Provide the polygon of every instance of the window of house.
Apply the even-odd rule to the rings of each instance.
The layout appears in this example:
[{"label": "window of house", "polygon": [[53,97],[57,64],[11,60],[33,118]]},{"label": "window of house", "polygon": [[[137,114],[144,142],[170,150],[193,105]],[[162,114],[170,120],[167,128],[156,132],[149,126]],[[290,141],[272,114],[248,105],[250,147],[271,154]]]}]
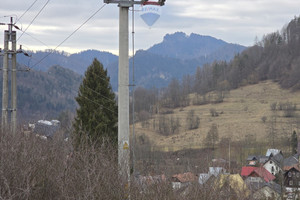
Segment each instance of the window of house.
[{"label": "window of house", "polygon": [[271,168],[271,172],[274,172],[274,167],[272,166]]},{"label": "window of house", "polygon": [[292,177],[292,173],[290,172],[288,172],[288,177]]},{"label": "window of house", "polygon": [[274,162],[270,161],[270,165],[271,164]]},{"label": "window of house", "polygon": [[300,177],[300,173],[298,171],[296,174],[297,178],[299,178]]},{"label": "window of house", "polygon": [[293,185],[293,181],[291,179],[289,182],[290,187],[291,186]]},{"label": "window of house", "polygon": [[300,181],[298,181],[298,186],[300,186]]}]

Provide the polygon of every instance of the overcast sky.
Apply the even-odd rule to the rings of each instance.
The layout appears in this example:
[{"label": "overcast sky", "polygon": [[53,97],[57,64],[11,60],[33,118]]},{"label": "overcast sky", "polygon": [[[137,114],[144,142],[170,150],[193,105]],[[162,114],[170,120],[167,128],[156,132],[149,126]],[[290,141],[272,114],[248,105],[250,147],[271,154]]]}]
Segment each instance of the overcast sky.
[{"label": "overcast sky", "polygon": [[[299,16],[300,8],[300,0],[166,0],[166,5],[162,7],[162,11],[160,19],[150,28],[143,22],[139,15],[139,11],[135,12],[135,49],[147,49],[153,45],[162,41],[164,35],[180,31],[188,34],[193,33],[212,36],[230,43],[235,43],[247,46],[253,45],[256,35],[259,39],[265,34],[279,30],[295,16]],[[29,50],[40,50],[54,48],[59,44],[96,11],[103,5],[103,0],[50,0],[46,7],[45,7],[26,32],[32,36],[31,37],[25,34],[19,39],[18,44],[22,44],[24,49]],[[56,50],[73,53],[89,49],[95,49],[103,51],[108,51],[118,55],[118,20],[119,10],[116,4],[108,4],[95,16],[60,47]],[[9,22],[9,18],[3,16],[21,16],[35,0],[1,0],[0,11],[0,22]],[[37,0],[33,7],[21,18],[17,25],[24,30],[41,9],[48,0]],[[8,26],[0,26],[0,47],[3,48],[3,32]],[[22,32],[18,31],[18,37]],[[138,6],[134,7],[138,10]]]}]

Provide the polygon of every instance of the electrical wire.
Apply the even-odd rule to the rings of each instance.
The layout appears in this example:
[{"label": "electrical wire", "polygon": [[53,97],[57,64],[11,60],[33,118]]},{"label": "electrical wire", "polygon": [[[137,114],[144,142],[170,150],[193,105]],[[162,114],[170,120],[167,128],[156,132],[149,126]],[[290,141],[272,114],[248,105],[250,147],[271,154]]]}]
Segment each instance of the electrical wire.
[{"label": "electrical wire", "polygon": [[[93,103],[99,105],[100,107],[105,109],[115,114],[116,114],[116,112],[110,109],[95,101],[90,99],[90,98],[87,97],[81,94],[81,96]],[[70,88],[71,91],[76,92],[76,95],[78,95],[78,91],[74,91],[76,90]],[[101,95],[102,97],[104,96],[102,95]],[[112,99],[111,101],[113,101]]]},{"label": "electrical wire", "polygon": [[[59,47],[65,42],[72,36],[84,25],[92,18],[107,5],[105,4],[104,4],[95,12],[84,22],[76,29],[68,36],[59,44],[53,49],[55,50]],[[49,53],[42,58],[42,59],[32,66],[33,69],[35,67],[40,63],[51,54],[51,52]]]},{"label": "electrical wire", "polygon": [[23,14],[17,19],[15,23],[16,23],[27,13],[38,0],[35,0]]},{"label": "electrical wire", "polygon": [[18,41],[24,34],[24,32],[26,32],[28,29],[32,24],[35,20],[40,14],[43,10],[48,4],[50,1],[51,0],[47,0],[47,1],[44,5],[36,15],[26,28],[22,34],[21,34],[17,40]]},{"label": "electrical wire", "polygon": [[22,32],[22,34],[25,34],[29,36],[33,39],[39,42],[48,48],[51,49],[51,47],[50,47],[45,43],[37,38],[26,32],[21,29],[17,29],[19,28],[16,29]]},{"label": "electrical wire", "polygon": [[91,91],[95,93],[108,100],[112,102],[113,102],[115,101],[107,97],[92,89],[87,86],[84,86],[87,88]]}]

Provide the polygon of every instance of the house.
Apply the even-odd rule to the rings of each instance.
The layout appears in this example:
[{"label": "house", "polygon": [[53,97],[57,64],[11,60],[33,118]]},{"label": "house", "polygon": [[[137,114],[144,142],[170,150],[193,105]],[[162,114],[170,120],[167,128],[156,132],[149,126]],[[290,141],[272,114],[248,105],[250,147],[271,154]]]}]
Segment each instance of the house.
[{"label": "house", "polygon": [[299,199],[300,189],[300,168],[299,164],[297,164],[293,166],[286,166],[282,169],[285,171],[284,176],[284,184],[286,191],[286,199]]},{"label": "house", "polygon": [[247,160],[247,164],[245,165],[250,166],[258,166],[259,162],[259,157],[254,155],[249,155],[251,156],[248,156]]},{"label": "house", "polygon": [[59,130],[60,126],[60,122],[57,120],[53,120],[49,121],[45,120],[39,120],[38,122],[33,125],[31,125],[33,133],[40,137],[40,138],[45,139],[49,139],[53,138],[54,134]]},{"label": "house", "polygon": [[281,172],[282,170],[281,168],[282,164],[281,164],[283,161],[283,157],[280,156],[280,154],[275,155],[277,156],[271,156],[268,160],[268,161],[263,164],[263,167],[272,174],[275,175]]},{"label": "house", "polygon": [[241,175],[241,176],[245,178],[249,176],[257,167],[248,166],[244,166],[243,168],[242,166]]},{"label": "house", "polygon": [[268,149],[265,156],[253,156],[255,155],[248,156],[247,161],[247,166],[257,167],[262,166],[272,174],[275,175],[282,171],[281,166],[282,168],[283,160],[283,155],[281,151],[277,149]]},{"label": "house", "polygon": [[260,177],[264,179],[264,181],[268,183],[268,182],[273,181],[276,177],[268,171],[263,167],[259,167],[257,168],[248,176],[253,177]]},{"label": "house", "polygon": [[280,200],[281,198],[281,187],[279,184],[273,183],[264,183],[262,184],[257,184],[257,186],[254,186],[254,184],[252,184],[252,187],[250,186],[253,193],[253,199],[259,199],[257,200],[264,199]]},{"label": "house", "polygon": [[288,188],[300,188],[300,167],[298,163],[297,165],[284,167],[284,172],[285,170],[284,177],[284,186]]},{"label": "house", "polygon": [[266,153],[266,155],[267,157],[274,156],[278,154],[281,154],[282,156],[282,151],[277,149],[268,149]]},{"label": "house", "polygon": [[222,167],[209,167],[209,169],[208,173],[203,173],[199,174],[199,176],[198,181],[200,185],[202,185],[206,183],[209,179],[213,179],[217,177],[219,174],[223,174],[227,171]]},{"label": "house", "polygon": [[[262,182],[264,181],[268,183],[268,182],[273,181],[276,177],[269,172],[263,167],[251,167],[245,166],[247,167],[242,167],[241,176],[246,180],[247,178],[247,182]],[[249,177],[251,178],[248,178]]]},{"label": "house", "polygon": [[192,182],[194,182],[198,180],[198,177],[192,173],[191,172],[187,172],[187,173],[173,175],[171,178],[172,186],[173,189],[179,189],[183,187],[187,186]]},{"label": "house", "polygon": [[240,175],[238,174],[220,174],[218,178],[215,183],[215,186],[218,190],[222,199],[229,199],[229,197],[235,199],[244,199],[250,196],[250,191]]}]

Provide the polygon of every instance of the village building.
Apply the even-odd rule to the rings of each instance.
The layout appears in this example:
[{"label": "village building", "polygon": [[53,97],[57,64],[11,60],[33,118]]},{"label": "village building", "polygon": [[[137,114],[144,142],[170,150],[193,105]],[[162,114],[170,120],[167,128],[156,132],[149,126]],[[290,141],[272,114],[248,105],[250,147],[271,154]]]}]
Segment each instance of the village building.
[{"label": "village building", "polygon": [[[218,177],[219,174],[225,174],[226,172],[226,170],[222,167],[209,167],[209,169],[208,173],[203,173],[199,174],[199,176],[198,181],[200,185],[202,185],[208,182],[208,181],[211,182],[217,177]],[[212,181],[209,181],[210,180]]]},{"label": "village building", "polygon": [[198,180],[198,177],[194,174],[190,172],[188,172],[186,173],[173,175],[171,178],[172,186],[173,189],[179,189],[183,187],[185,187]]},{"label": "village building", "polygon": [[265,199],[280,200],[281,198],[281,191],[282,193],[281,187],[279,184],[273,183],[268,183],[258,184],[252,183],[250,187],[253,194],[253,199],[262,200],[260,199]]}]

